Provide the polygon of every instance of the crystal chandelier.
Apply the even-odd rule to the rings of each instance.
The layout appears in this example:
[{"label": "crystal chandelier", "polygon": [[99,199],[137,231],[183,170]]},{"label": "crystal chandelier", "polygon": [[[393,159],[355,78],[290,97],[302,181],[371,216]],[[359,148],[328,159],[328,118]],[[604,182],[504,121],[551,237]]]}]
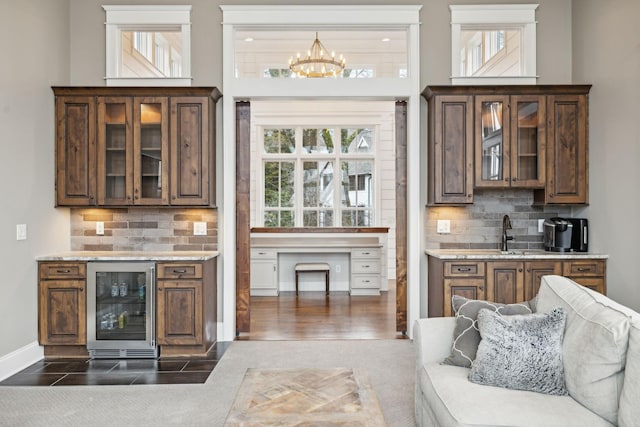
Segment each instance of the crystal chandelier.
[{"label": "crystal chandelier", "polygon": [[289,61],[289,69],[299,77],[315,78],[322,77],[337,77],[344,68],[345,64],[345,59],[341,54],[339,60],[336,60],[334,52],[329,56],[325,57],[326,50],[322,43],[318,40],[318,33],[316,32],[315,40],[304,58],[298,52],[296,61],[291,57]]}]

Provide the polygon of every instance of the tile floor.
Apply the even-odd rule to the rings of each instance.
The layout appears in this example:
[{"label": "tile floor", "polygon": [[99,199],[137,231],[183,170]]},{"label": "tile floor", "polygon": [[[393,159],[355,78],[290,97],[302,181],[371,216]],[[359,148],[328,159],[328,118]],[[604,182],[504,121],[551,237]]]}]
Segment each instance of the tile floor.
[{"label": "tile floor", "polygon": [[126,385],[149,384],[193,384],[204,383],[231,342],[220,342],[215,345],[206,356],[187,358],[134,359],[93,359],[46,359],[39,361],[1,382],[0,386],[40,386],[89,385]]}]

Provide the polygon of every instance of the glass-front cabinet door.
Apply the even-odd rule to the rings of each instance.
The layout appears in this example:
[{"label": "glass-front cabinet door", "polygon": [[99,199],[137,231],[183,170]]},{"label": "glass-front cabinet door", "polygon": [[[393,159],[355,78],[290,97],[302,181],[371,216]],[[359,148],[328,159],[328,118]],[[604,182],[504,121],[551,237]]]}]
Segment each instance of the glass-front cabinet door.
[{"label": "glass-front cabinet door", "polygon": [[132,203],[132,177],[129,172],[132,168],[133,135],[132,130],[132,98],[108,97],[98,97],[98,150],[97,155],[98,163],[97,167],[98,185],[98,205],[128,205]]},{"label": "glass-front cabinet door", "polygon": [[511,170],[512,186],[522,187],[541,188],[545,186],[545,166],[546,135],[545,123],[546,111],[545,96],[524,96],[512,96],[510,105],[511,115],[511,143],[512,147]]},{"label": "glass-front cabinet door", "polygon": [[509,96],[475,96],[476,126],[475,135],[476,167],[476,174],[475,187],[500,187],[509,186],[511,177],[509,167],[510,150],[509,139],[509,115],[508,111],[509,101]]},{"label": "glass-front cabinet door", "polygon": [[158,97],[151,97],[147,98],[134,98],[134,107],[134,204],[151,205],[157,205],[168,204],[168,103],[166,98]]}]

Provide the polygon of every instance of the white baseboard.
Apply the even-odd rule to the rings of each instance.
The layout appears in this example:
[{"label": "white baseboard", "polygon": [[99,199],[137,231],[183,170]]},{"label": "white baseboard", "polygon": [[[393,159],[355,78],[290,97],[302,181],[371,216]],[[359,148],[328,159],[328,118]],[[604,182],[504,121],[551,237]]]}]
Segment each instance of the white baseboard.
[{"label": "white baseboard", "polygon": [[0,382],[7,378],[24,369],[34,363],[44,358],[44,349],[39,345],[37,341],[35,341],[0,358]]}]

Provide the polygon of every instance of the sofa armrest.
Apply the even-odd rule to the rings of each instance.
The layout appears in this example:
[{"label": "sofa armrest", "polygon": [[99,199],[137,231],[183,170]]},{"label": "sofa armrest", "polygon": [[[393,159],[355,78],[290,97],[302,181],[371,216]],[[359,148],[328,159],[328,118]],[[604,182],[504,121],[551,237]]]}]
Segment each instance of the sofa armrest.
[{"label": "sofa armrest", "polygon": [[417,366],[429,362],[440,362],[450,354],[453,343],[453,334],[455,326],[455,317],[436,317],[432,318],[419,319],[415,321],[413,332],[414,343],[416,347]]}]

